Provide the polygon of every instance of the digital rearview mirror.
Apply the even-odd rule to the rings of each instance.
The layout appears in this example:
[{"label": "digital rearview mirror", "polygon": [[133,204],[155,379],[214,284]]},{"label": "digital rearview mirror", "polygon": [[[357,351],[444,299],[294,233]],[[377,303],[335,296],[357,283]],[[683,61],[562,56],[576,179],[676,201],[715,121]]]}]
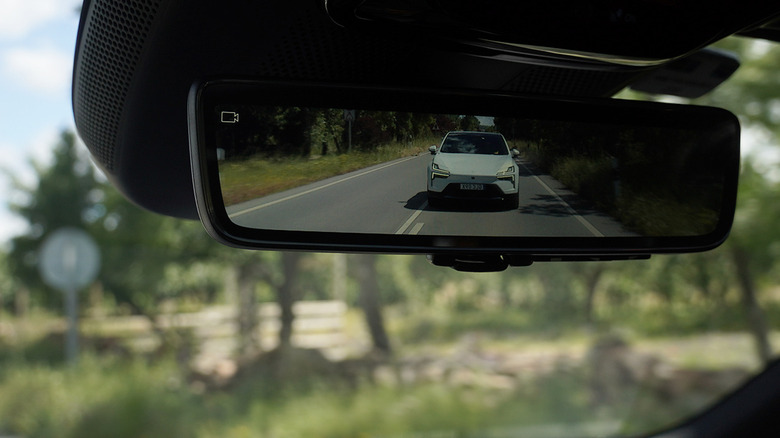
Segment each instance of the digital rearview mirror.
[{"label": "digital rearview mirror", "polygon": [[561,257],[623,258],[659,252],[699,251],[716,247],[727,237],[734,213],[739,159],[739,124],[730,112],[713,108],[613,100],[580,101],[539,99],[510,95],[267,82],[220,80],[194,85],[189,98],[190,138],[193,174],[200,216],[212,236],[229,245],[252,248],[456,254],[503,254],[545,259]]}]

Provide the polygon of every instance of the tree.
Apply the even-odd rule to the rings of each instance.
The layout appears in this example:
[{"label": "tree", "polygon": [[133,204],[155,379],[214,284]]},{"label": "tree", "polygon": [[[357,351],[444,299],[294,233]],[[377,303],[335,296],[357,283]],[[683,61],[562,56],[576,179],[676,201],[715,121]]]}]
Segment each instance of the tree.
[{"label": "tree", "polygon": [[[20,282],[19,289],[30,290],[34,300],[54,308],[59,308],[59,294],[53,294],[43,285],[37,270],[37,252],[43,241],[50,233],[62,227],[74,227],[86,230],[95,240],[100,248],[102,269],[97,280],[118,304],[129,307],[135,313],[148,316],[162,341],[166,343],[169,334],[154,324],[159,305],[164,300],[196,292],[187,285],[164,281],[173,266],[187,266],[197,261],[208,260],[217,245],[206,234],[199,223],[166,217],[143,210],[129,202],[108,183],[97,180],[92,166],[86,158],[78,153],[75,134],[64,130],[54,148],[52,162],[48,167],[35,163],[37,182],[34,186],[25,186],[17,181],[15,185],[23,200],[12,205],[12,209],[28,222],[28,231],[23,235],[13,238],[9,261],[9,270]],[[213,284],[200,286],[216,289]]]},{"label": "tree", "polygon": [[299,292],[297,286],[297,279],[301,254],[296,252],[284,252],[282,255],[282,271],[284,276],[281,283],[276,289],[277,301],[280,308],[280,319],[281,325],[279,335],[279,346],[283,349],[291,345],[291,339],[293,328],[294,317],[293,306],[299,297]]},{"label": "tree", "polygon": [[[757,355],[765,363],[772,354],[768,339],[769,326],[759,304],[759,282],[771,274],[771,270],[776,266],[772,252],[773,244],[780,241],[780,231],[775,224],[780,214],[776,201],[780,188],[777,184],[771,184],[761,172],[769,171],[763,158],[747,157],[741,173],[737,213],[731,235],[725,245],[731,261],[742,304],[746,314],[747,325],[755,340]],[[780,97],[780,79],[775,73],[780,66],[780,48],[745,39],[730,38],[717,43],[719,48],[735,52],[743,63],[727,84],[690,103],[717,106],[730,109],[740,116],[745,131],[755,133],[760,132],[771,139],[776,149],[776,140],[780,135],[780,127],[776,115],[776,103]],[[699,279],[703,275],[700,266]]]},{"label": "tree", "polygon": [[463,116],[460,120],[460,129],[464,131],[478,131],[480,126],[480,122],[475,116],[471,115],[466,115],[468,116]]},{"label": "tree", "polygon": [[379,286],[378,277],[376,269],[376,255],[372,254],[364,254],[356,256],[355,270],[359,286],[359,291],[358,302],[364,313],[366,323],[370,333],[374,349],[389,355],[392,351],[388,335],[385,329],[379,290]]},{"label": "tree", "polygon": [[77,154],[75,134],[69,131],[62,131],[53,151],[52,163],[47,166],[37,163],[33,163],[37,184],[33,186],[26,186],[11,174],[15,189],[19,192],[22,200],[11,204],[11,210],[23,218],[28,224],[27,232],[23,235],[12,238],[9,262],[9,269],[12,275],[20,280],[23,286],[30,290],[36,300],[47,305],[59,307],[59,295],[49,293],[47,288],[43,284],[37,269],[37,253],[42,243],[51,232],[63,227],[90,229],[100,212],[95,209],[95,198],[99,195],[93,169],[90,164]]},{"label": "tree", "polygon": [[[737,214],[730,238],[726,244],[733,263],[749,328],[755,339],[757,354],[765,364],[772,354],[768,338],[769,325],[759,303],[757,281],[769,275],[775,264],[772,244],[780,241],[780,232],[776,225],[780,212],[776,202],[780,186],[771,183],[760,173],[771,169],[757,167],[766,165],[763,159],[748,157],[741,172]],[[775,74],[780,65],[780,48],[742,39],[731,38],[718,43],[720,48],[737,52],[742,62],[741,67],[729,81],[728,86],[722,87],[693,103],[725,107],[740,115],[746,131],[762,131],[772,139],[773,147],[778,148],[776,140],[780,137],[780,127],[776,115],[776,103],[780,97],[780,78]]]},{"label": "tree", "polygon": [[767,363],[771,359],[772,351],[769,341],[769,325],[759,304],[756,280],[768,276],[776,265],[774,246],[768,243],[780,242],[780,231],[775,222],[780,215],[780,207],[775,200],[780,193],[780,185],[772,183],[754,169],[750,163],[745,163],[741,178],[737,212],[731,236],[727,244],[733,263],[749,328],[754,337],[757,354],[763,363]]}]

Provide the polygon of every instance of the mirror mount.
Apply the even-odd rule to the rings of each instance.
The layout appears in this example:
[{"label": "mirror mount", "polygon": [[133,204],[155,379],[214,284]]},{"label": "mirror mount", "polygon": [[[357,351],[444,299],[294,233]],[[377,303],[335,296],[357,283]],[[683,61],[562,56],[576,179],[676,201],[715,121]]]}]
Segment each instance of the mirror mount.
[{"label": "mirror mount", "polygon": [[618,255],[548,256],[532,256],[512,254],[499,255],[495,254],[429,254],[426,259],[435,266],[449,267],[461,272],[500,272],[505,270],[509,267],[525,267],[530,266],[535,262],[596,262],[638,260],[646,260],[650,258],[651,254]]},{"label": "mirror mount", "polygon": [[[509,264],[503,255],[496,254],[432,254],[427,256],[429,262],[436,266],[449,267],[462,272],[498,272],[506,270]],[[530,266],[534,261],[529,257],[522,257],[528,261],[524,266]]]}]

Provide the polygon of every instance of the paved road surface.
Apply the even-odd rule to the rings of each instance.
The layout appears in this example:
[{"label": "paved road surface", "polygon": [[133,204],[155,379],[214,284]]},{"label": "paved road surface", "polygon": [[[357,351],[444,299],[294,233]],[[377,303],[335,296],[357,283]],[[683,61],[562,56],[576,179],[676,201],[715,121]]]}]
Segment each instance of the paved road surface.
[{"label": "paved road surface", "polygon": [[507,210],[497,205],[477,204],[433,208],[428,205],[426,191],[426,168],[431,156],[426,154],[392,161],[290,190],[227,207],[232,220],[239,225],[269,229],[394,234],[505,236],[632,236],[637,235],[624,229],[618,221],[589,207],[588,203],[569,191],[551,177],[534,171],[531,165],[519,160],[520,174],[519,180],[520,194],[519,209]]}]

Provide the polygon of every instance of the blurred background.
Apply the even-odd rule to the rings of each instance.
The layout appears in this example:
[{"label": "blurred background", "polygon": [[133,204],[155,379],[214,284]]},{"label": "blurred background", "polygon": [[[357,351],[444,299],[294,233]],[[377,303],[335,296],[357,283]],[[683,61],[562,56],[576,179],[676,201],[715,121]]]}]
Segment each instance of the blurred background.
[{"label": "blurred background", "polygon": [[[744,65],[717,91],[693,103],[725,107],[738,115],[743,125],[743,159],[737,215],[731,238],[720,249],[702,254],[655,256],[650,261],[570,264],[540,264],[499,273],[469,274],[432,266],[421,256],[402,256],[251,252],[222,247],[210,240],[199,223],[162,217],[132,206],[105,181],[74,132],[70,102],[70,78],[78,21],[78,2],[0,0],[0,224],[0,436],[37,437],[185,437],[305,436],[309,437],[592,436],[635,434],[670,426],[714,403],[776,357],[780,343],[780,259],[778,136],[780,124],[780,49],[758,41],[729,39],[718,46],[737,53]],[[65,226],[85,230],[98,246],[102,260],[96,279],[78,290],[79,359],[66,361],[64,294],[41,281],[40,248],[47,237]],[[619,97],[649,99],[626,91]]]}]

